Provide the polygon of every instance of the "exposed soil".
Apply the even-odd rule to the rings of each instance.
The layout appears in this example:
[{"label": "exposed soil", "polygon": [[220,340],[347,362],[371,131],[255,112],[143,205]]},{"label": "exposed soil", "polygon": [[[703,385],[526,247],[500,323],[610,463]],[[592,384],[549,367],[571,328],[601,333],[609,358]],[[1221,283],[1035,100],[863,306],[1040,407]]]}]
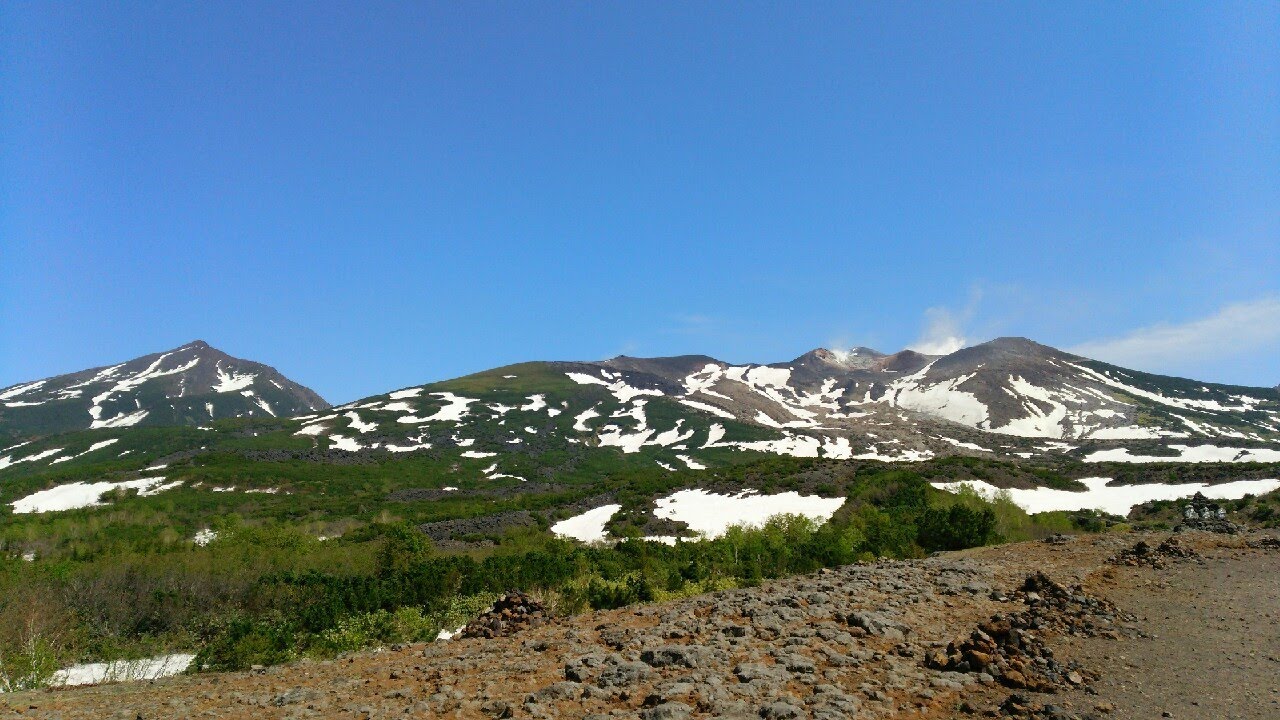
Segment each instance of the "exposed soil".
[{"label": "exposed soil", "polygon": [[1107,563],[1140,540],[1157,548],[1170,534],[1086,536],[1059,543],[1028,543],[944,554],[924,560],[861,565],[664,604],[587,614],[494,639],[472,638],[358,654],[334,661],[300,663],[252,672],[185,676],[153,682],[0,695],[0,717],[85,718],[362,718],[611,717],[671,720],[682,718],[938,718],[1003,716],[1049,718],[1278,718],[1280,710],[1280,550],[1259,542],[1264,535],[1227,536],[1189,531],[1177,543],[1195,554],[1165,557],[1160,567]]}]

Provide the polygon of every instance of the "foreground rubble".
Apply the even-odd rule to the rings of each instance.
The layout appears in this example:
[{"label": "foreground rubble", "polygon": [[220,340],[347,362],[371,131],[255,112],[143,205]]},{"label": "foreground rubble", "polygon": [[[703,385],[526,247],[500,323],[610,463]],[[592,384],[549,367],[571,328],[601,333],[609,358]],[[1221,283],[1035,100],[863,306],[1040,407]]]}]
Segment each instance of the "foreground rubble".
[{"label": "foreground rubble", "polygon": [[[1117,535],[979,549],[920,560],[859,565],[673,602],[536,622],[540,608],[529,596],[510,594],[470,626],[473,637],[259,671],[174,678],[154,683],[19,694],[0,700],[0,719],[8,715],[56,718],[437,718],[629,718],[665,720],[684,718],[1017,717],[1075,720],[1091,717],[1150,717],[1091,693],[1108,683],[1132,688],[1122,657],[1153,642],[1147,620],[1130,613],[1174,574],[1203,569],[1194,563],[1170,569],[1108,564],[1107,560],[1134,546],[1135,537]],[[1280,565],[1280,553],[1247,547],[1245,540],[1203,533],[1180,539],[1207,557]],[[1123,604],[1108,598],[1140,583],[1143,590]],[[1259,658],[1263,670],[1277,666]]]}]

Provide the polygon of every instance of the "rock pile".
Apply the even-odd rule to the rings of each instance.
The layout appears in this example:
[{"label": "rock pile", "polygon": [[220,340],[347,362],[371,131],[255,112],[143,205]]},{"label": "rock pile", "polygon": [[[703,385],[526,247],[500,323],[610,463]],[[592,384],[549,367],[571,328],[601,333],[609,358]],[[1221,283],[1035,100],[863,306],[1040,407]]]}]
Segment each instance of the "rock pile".
[{"label": "rock pile", "polygon": [[523,592],[512,591],[497,600],[491,608],[466,625],[460,635],[465,638],[491,638],[509,636],[526,629],[539,627],[548,623],[551,619],[543,604]]},{"label": "rock pile", "polygon": [[1188,559],[1198,557],[1198,553],[1193,549],[1184,545],[1174,537],[1170,537],[1154,548],[1144,541],[1140,541],[1131,548],[1125,550],[1108,560],[1108,564],[1131,566],[1149,566],[1156,569],[1164,569],[1172,559]]},{"label": "rock pile", "polygon": [[1222,534],[1229,534],[1234,535],[1246,531],[1245,527],[1220,518],[1210,518],[1212,519],[1189,520],[1175,527],[1175,532],[1181,532],[1187,530],[1197,530]]},{"label": "rock pile", "polygon": [[1042,542],[1047,544],[1058,545],[1066,544],[1074,540],[1075,536],[1061,533],[1054,533],[1044,538]]},{"label": "rock pile", "polygon": [[1020,589],[1013,594],[1013,598],[1021,598],[1028,607],[1025,613],[1032,628],[1088,637],[1098,636],[1116,638],[1123,636],[1135,637],[1140,634],[1134,624],[1136,617],[1123,613],[1110,601],[1088,595],[1079,585],[1067,587],[1051,579],[1041,572],[1029,574]]},{"label": "rock pile", "polygon": [[1086,595],[1079,586],[1069,588],[1038,572],[1028,576],[1021,587],[1011,598],[1023,600],[1027,608],[1019,613],[994,615],[975,629],[968,637],[951,642],[944,651],[935,651],[926,657],[926,665],[934,669],[988,675],[1007,687],[1043,692],[1053,692],[1062,687],[1077,685],[1096,679],[1096,675],[1074,663],[1060,663],[1042,639],[1045,632],[1092,636],[1119,637],[1123,634],[1136,634],[1131,617],[1122,615],[1110,602]]},{"label": "rock pile", "polygon": [[1092,714],[1077,714],[1064,707],[1058,705],[1037,703],[1027,696],[1017,693],[1013,693],[999,706],[997,713],[1000,717],[1023,718],[1037,720],[1092,720],[1098,716]]},{"label": "rock pile", "polygon": [[1038,635],[1031,631],[1028,612],[1010,615],[996,615],[979,625],[968,638],[950,643],[944,652],[936,652],[927,657],[926,664],[933,669],[988,675],[1006,686],[1041,692],[1053,692],[1067,684],[1078,685],[1096,678],[1073,664],[1064,665],[1055,660],[1052,652]]},{"label": "rock pile", "polygon": [[1256,549],[1263,549],[1280,550],[1280,537],[1265,537],[1258,540],[1250,541],[1248,543],[1248,547]]}]

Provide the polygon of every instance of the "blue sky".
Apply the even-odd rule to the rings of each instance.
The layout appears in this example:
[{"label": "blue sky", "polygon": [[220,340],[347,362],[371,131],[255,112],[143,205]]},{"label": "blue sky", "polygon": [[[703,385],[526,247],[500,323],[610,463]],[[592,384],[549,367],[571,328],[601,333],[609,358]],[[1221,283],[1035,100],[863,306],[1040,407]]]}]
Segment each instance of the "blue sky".
[{"label": "blue sky", "polygon": [[201,338],[235,355],[267,362],[335,402],[522,360],[703,353],[738,362],[787,360],[816,346],[943,347],[1017,334],[1147,370],[1246,384],[1280,383],[1280,42],[1280,4],[925,3],[184,3],[68,4],[5,2],[0,14],[0,385],[108,363]]}]

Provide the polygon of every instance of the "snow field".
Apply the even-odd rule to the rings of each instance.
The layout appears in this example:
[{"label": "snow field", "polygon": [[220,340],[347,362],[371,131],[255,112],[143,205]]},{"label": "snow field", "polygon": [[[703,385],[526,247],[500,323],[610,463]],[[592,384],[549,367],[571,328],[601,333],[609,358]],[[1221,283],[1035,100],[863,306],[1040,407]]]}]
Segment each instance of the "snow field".
[{"label": "snow field", "polygon": [[[1085,491],[1069,491],[1043,487],[1032,489],[1008,489],[1011,500],[1030,514],[1043,512],[1094,509],[1125,517],[1134,506],[1153,500],[1176,500],[1200,492],[1211,499],[1238,499],[1247,494],[1262,494],[1280,488],[1280,480],[1248,480],[1212,485],[1201,483],[1176,484],[1109,485],[1112,479],[1097,477],[1079,480],[1089,488]],[[932,483],[933,487],[955,493],[963,485],[968,485],[989,498],[1002,490],[983,481]]]}]

